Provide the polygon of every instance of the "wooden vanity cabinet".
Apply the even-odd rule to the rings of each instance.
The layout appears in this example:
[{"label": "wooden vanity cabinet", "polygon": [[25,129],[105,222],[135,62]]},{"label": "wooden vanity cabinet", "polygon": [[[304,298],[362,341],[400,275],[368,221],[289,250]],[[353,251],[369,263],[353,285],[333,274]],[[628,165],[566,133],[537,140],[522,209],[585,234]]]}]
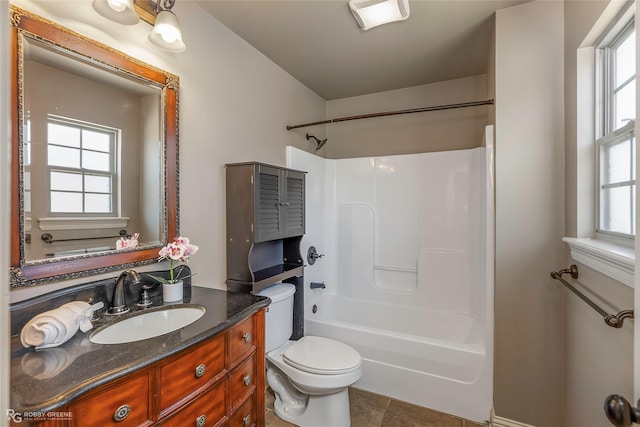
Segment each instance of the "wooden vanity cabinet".
[{"label": "wooden vanity cabinet", "polygon": [[50,427],[123,426],[149,426],[154,425],[182,427],[189,426],[202,427],[216,426],[263,427],[265,410],[264,308],[220,333],[179,353],[103,386],[78,399],[61,411],[71,411],[72,419],[63,421],[51,420],[37,425]]}]

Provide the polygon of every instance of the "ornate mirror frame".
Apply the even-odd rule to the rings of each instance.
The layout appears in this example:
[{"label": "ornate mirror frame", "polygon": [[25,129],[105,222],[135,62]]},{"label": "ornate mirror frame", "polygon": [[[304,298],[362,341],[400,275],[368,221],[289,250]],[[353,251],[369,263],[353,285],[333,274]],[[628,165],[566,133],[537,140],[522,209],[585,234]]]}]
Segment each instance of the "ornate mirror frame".
[{"label": "ornate mirror frame", "polygon": [[12,113],[11,176],[11,209],[10,282],[11,288],[15,288],[71,279],[115,271],[156,262],[160,245],[146,246],[140,248],[34,261],[25,261],[25,231],[23,166],[23,110],[24,80],[23,76],[24,54],[23,38],[28,37],[51,45],[58,49],[67,51],[103,68],[138,79],[161,89],[163,101],[164,173],[164,241],[179,235],[178,99],[179,77],[149,65],[112,48],[15,6],[10,6],[11,30],[11,109]]}]

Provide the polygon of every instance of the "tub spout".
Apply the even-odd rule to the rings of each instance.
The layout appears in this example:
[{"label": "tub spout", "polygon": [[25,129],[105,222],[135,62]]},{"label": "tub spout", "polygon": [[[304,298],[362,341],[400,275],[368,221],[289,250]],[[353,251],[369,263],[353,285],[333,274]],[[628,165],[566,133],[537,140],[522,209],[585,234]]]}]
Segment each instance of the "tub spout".
[{"label": "tub spout", "polygon": [[311,282],[310,284],[310,288],[313,289],[325,289],[326,287],[327,286],[323,283],[325,282],[320,283],[316,282]]}]

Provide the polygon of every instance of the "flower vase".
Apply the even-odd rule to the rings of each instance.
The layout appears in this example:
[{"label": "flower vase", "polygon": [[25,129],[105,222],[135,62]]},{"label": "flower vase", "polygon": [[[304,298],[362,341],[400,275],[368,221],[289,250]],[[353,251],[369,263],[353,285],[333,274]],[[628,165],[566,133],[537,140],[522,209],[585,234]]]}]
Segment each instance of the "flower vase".
[{"label": "flower vase", "polygon": [[163,283],[163,302],[174,302],[183,300],[183,281],[181,280],[173,284],[169,283]]}]

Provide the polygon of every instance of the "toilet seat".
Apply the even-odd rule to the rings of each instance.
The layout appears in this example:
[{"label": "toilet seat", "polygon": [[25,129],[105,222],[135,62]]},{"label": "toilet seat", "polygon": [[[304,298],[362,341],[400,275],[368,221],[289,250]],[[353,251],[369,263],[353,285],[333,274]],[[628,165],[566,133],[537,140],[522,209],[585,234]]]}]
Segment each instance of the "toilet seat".
[{"label": "toilet seat", "polygon": [[359,369],[361,364],[361,358],[359,353],[347,344],[327,338],[314,336],[304,336],[294,343],[284,352],[282,356],[285,363],[293,367],[309,373],[328,375],[334,375],[350,373]]}]

